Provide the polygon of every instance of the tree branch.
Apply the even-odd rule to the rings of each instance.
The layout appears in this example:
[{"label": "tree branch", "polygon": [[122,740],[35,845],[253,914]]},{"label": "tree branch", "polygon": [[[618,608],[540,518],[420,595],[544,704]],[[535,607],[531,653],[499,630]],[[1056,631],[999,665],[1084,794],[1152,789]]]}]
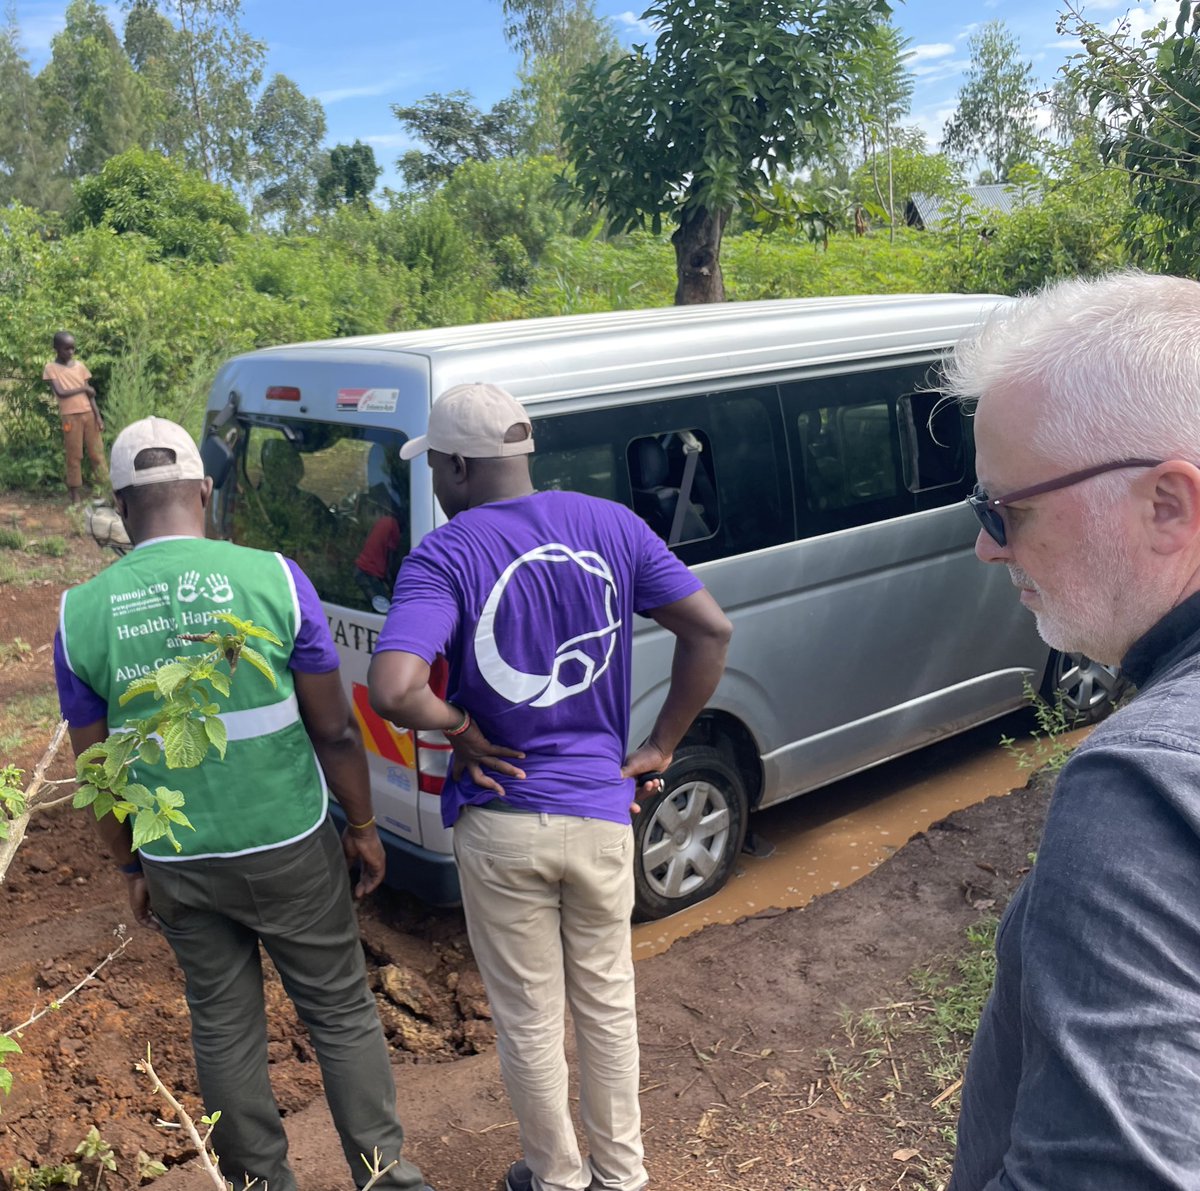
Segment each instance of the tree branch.
[{"label": "tree branch", "polygon": [[148,1075],[154,1084],[153,1091],[163,1097],[175,1113],[179,1121],[198,1153],[205,1173],[217,1191],[230,1191],[230,1184],[226,1182],[208,1148],[208,1140],[212,1130],[202,1138],[192,1119],[179,1101],[163,1083],[152,1066],[149,1046],[145,1060],[137,1063],[137,1069]]}]

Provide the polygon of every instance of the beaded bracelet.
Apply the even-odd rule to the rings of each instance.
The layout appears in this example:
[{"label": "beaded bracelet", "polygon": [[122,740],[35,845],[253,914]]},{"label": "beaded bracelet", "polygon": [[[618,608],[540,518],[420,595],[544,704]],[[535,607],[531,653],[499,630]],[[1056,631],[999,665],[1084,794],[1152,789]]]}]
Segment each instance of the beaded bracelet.
[{"label": "beaded bracelet", "polygon": [[459,709],[462,710],[463,719],[457,727],[443,730],[444,735],[449,738],[458,737],[467,731],[471,726],[473,721],[469,712],[465,709]]}]

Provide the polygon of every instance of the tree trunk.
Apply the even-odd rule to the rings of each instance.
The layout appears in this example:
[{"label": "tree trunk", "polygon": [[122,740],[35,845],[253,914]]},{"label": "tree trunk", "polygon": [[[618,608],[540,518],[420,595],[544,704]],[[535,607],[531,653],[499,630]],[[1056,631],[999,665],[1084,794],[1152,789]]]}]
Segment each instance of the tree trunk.
[{"label": "tree trunk", "polygon": [[720,253],[723,231],[729,215],[728,209],[714,212],[699,207],[676,230],[671,238],[675,250],[677,271],[676,305],[699,304],[723,302],[725,298],[720,262]]}]

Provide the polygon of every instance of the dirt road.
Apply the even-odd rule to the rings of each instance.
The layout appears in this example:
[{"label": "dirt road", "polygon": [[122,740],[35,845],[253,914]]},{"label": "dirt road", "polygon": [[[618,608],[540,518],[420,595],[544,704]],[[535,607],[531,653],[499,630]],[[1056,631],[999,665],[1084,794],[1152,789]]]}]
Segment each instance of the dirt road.
[{"label": "dirt road", "polygon": [[[1035,790],[957,813],[874,868],[864,853],[863,881],[820,898],[805,910],[766,910],[734,926],[716,925],[639,964],[644,1103],[654,1183],[689,1186],[800,1189],[917,1186],[916,1166],[898,1162],[893,1153],[945,1154],[945,1113],[929,1106],[939,1093],[919,1055],[892,1054],[895,1087],[877,1088],[865,1070],[852,1090],[836,1074],[848,1041],[838,1012],[907,1001],[911,968],[963,946],[963,930],[983,912],[998,911],[1019,879],[1039,830],[1045,795]],[[154,1125],[159,1110],[133,1063],[152,1044],[159,1073],[197,1108],[181,982],[163,940],[141,930],[94,982],[23,1035],[24,1054],[13,1059],[14,1094],[0,1105],[0,1171],[67,1160],[92,1123],[114,1148],[119,1168],[107,1184],[135,1183],[138,1150],[173,1165],[190,1156],[183,1139]],[[362,934],[393,1055],[413,1151],[441,1191],[492,1185],[519,1147],[496,1072],[488,1011],[458,913],[433,911],[403,896],[382,892],[363,907]],[[0,1031],[63,995],[113,948],[115,928],[128,921],[123,884],[97,846],[85,818],[64,808],[37,823],[0,893]],[[34,543],[61,534],[69,546],[64,556],[25,553],[0,595],[0,755],[28,767],[55,716],[49,650],[59,590],[103,561],[53,507],[2,498],[0,522],[17,524]],[[319,1099],[319,1077],[310,1047],[276,980],[270,986],[272,1079],[297,1143],[297,1165],[305,1191],[348,1184]],[[811,855],[820,823],[808,824],[791,854],[798,865]],[[871,845],[900,845],[908,831],[898,820],[888,841],[876,833]],[[193,1183],[182,1169],[168,1176],[164,1188]],[[745,914],[735,897],[732,910],[711,906],[703,914]],[[773,862],[747,861],[745,881]],[[857,808],[874,822],[869,800]],[[54,776],[70,773],[64,758]]]}]

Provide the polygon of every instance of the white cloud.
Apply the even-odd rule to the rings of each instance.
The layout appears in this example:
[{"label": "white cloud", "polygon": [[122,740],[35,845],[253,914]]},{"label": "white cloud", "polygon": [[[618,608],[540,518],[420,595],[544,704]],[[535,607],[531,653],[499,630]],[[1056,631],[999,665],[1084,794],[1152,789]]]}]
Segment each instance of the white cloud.
[{"label": "white cloud", "polygon": [[926,43],[914,46],[905,56],[906,61],[914,63],[942,58],[955,53],[955,48],[952,44],[944,43]]},{"label": "white cloud", "polygon": [[919,65],[912,68],[912,72],[920,81],[923,86],[958,76],[970,66],[970,60],[963,58],[949,58],[925,65]]},{"label": "white cloud", "polygon": [[932,150],[937,151],[943,137],[946,122],[954,115],[957,109],[955,105],[947,105],[919,111],[913,113],[908,122],[917,127],[924,133]]},{"label": "white cloud", "polygon": [[408,148],[413,146],[417,143],[412,136],[406,133],[370,134],[361,138],[366,143],[383,148]]},{"label": "white cloud", "polygon": [[393,90],[399,85],[402,80],[395,78],[389,78],[376,83],[338,88],[332,88],[315,92],[315,97],[323,104],[327,106],[350,99],[378,96]]},{"label": "white cloud", "polygon": [[613,19],[623,26],[631,33],[653,39],[657,36],[657,30],[652,23],[640,17],[630,9],[615,15]]}]

